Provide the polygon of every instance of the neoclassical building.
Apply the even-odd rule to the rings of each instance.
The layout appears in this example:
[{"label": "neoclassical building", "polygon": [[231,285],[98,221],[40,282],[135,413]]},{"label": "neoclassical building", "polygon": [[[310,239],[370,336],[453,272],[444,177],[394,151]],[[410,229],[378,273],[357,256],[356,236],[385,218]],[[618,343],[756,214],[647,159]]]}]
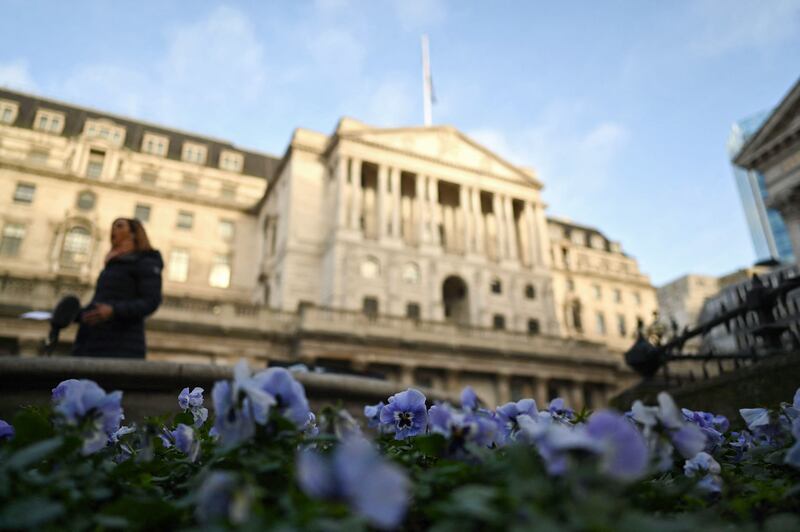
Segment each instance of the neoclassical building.
[{"label": "neoclassical building", "polygon": [[[224,141],[12,91],[0,90],[0,354],[35,355],[44,334],[44,325],[17,319],[22,310],[49,308],[64,293],[75,293],[87,300],[106,253],[111,222],[120,215],[140,218],[165,259],[164,304],[148,322],[149,358],[229,364],[244,356],[255,364],[301,362],[330,370],[366,374],[404,384],[455,390],[471,383],[490,404],[531,394],[541,401],[560,394],[576,405],[598,405],[634,377],[623,367],[621,352],[630,345],[638,316],[647,319],[655,308],[655,290],[619,246],[591,228],[546,217],[537,174],[506,161],[451,127],[375,128],[345,117],[330,135],[297,128],[282,158],[246,150]],[[64,332],[64,353],[75,330]]]}]

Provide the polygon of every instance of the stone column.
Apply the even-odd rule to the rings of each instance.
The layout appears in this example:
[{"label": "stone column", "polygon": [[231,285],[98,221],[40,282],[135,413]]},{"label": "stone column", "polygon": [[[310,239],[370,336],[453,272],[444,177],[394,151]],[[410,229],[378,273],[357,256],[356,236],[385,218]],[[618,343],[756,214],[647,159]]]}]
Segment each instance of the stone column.
[{"label": "stone column", "polygon": [[549,401],[548,392],[547,379],[543,377],[537,377],[534,382],[534,398],[536,402],[539,409],[545,409]]},{"label": "stone column", "polygon": [[533,204],[534,226],[537,248],[537,256],[539,260],[539,265],[546,267],[550,267],[549,240],[547,223],[543,207],[541,203]]},{"label": "stone column", "polygon": [[511,197],[507,196],[504,199],[507,232],[508,256],[511,260],[516,260],[518,256],[517,235],[517,229],[515,225],[513,209],[513,202]]},{"label": "stone column", "polygon": [[453,394],[457,394],[461,392],[460,379],[460,372],[457,370],[450,369],[446,371],[446,388],[448,392]]},{"label": "stone column", "polygon": [[405,387],[410,387],[414,385],[414,366],[408,365],[401,366],[400,380],[400,384]]},{"label": "stone column", "polygon": [[417,243],[420,244],[427,241],[427,237],[425,229],[425,225],[428,218],[428,210],[425,198],[426,185],[425,183],[426,177],[418,174],[417,173],[415,181],[415,196],[413,212],[413,222],[415,225],[415,233],[417,236]]},{"label": "stone column", "polygon": [[377,239],[382,239],[387,233],[387,222],[388,218],[387,214],[389,210],[388,184],[389,176],[388,176],[390,168],[384,165],[379,165],[378,172],[376,199],[377,230],[376,235]]},{"label": "stone column", "polygon": [[510,401],[511,401],[510,376],[503,374],[497,374],[497,397],[498,405],[502,405]]},{"label": "stone column", "polygon": [[438,227],[440,222],[440,210],[438,204],[438,182],[436,178],[429,176],[428,179],[429,203],[430,234],[430,242],[434,245],[441,245]]},{"label": "stone column", "polygon": [[401,173],[399,168],[392,168],[390,173],[391,191],[391,211],[392,231],[390,236],[398,239],[402,238],[400,227],[401,205]]},{"label": "stone column", "polygon": [[361,231],[361,225],[360,221],[361,217],[361,203],[362,197],[361,174],[361,160],[357,159],[351,159],[351,199],[352,197],[350,216],[350,228],[359,232]]},{"label": "stone column", "polygon": [[484,237],[484,226],[480,196],[480,190],[477,188],[471,188],[471,198],[473,210],[473,230],[475,238],[475,252],[478,254],[485,254]]},{"label": "stone column", "polygon": [[469,253],[473,251],[472,215],[472,211],[470,207],[471,198],[470,191],[463,185],[459,185],[459,191],[460,215],[463,228],[463,237],[464,241],[463,250],[465,253]]},{"label": "stone column", "polygon": [[536,265],[542,265],[539,256],[538,245],[535,228],[534,212],[532,204],[529,202],[525,202],[524,211],[524,218],[526,231],[525,234],[527,242],[527,258],[528,264],[532,267]]},{"label": "stone column", "polygon": [[576,411],[578,411],[583,407],[583,403],[582,382],[578,381],[577,382],[573,381],[568,385],[567,394],[569,396],[564,399],[568,402],[568,406],[572,408]]},{"label": "stone column", "polygon": [[336,223],[338,228],[346,228],[348,224],[347,197],[347,166],[348,162],[347,158],[340,156],[336,165],[336,181],[337,189],[335,210],[336,214]]},{"label": "stone column", "polygon": [[506,235],[502,202],[500,197],[497,193],[493,193],[493,215],[495,224],[497,257],[500,261],[506,257]]}]

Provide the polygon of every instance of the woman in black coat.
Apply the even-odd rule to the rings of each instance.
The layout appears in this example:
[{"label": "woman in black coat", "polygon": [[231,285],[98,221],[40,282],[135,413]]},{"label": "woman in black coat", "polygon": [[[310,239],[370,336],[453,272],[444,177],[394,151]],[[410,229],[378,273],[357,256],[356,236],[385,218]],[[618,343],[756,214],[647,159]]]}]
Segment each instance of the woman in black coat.
[{"label": "woman in black coat", "polygon": [[127,358],[145,358],[146,348],[144,330],[144,318],[156,311],[161,302],[161,274],[163,263],[160,253],[152,248],[142,225],[137,219],[118,218],[112,225],[111,232],[112,250],[105,256],[105,266],[98,278],[95,293],[89,305],[82,310],[78,317],[80,325],[72,350],[73,356],[116,357]]}]

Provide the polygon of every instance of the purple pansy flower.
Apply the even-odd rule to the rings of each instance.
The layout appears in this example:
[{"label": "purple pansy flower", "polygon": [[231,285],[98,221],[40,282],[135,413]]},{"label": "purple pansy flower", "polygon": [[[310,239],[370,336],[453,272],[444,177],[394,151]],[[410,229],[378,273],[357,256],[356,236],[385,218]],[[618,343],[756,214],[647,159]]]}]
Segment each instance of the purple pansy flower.
[{"label": "purple pansy flower", "polygon": [[543,459],[548,473],[555,476],[563,475],[568,469],[570,454],[599,454],[601,450],[601,445],[590,436],[583,425],[575,426],[554,422],[550,419],[536,421],[529,416],[524,415],[519,418],[521,431],[526,434],[526,439],[533,441],[539,453]]},{"label": "purple pansy flower", "polygon": [[196,436],[193,428],[184,424],[178,424],[175,430],[171,431],[164,430],[164,433],[159,435],[166,448],[174,447],[181,452],[187,455],[192,463],[196,460],[200,450],[200,443]]},{"label": "purple pansy flower", "polygon": [[180,408],[185,412],[190,412],[193,418],[195,427],[201,427],[208,417],[208,409],[203,407],[204,400],[203,396],[204,388],[196,387],[190,392],[188,386],[179,393],[178,401]]},{"label": "purple pansy flower", "polygon": [[15,431],[12,425],[1,419],[0,420],[0,441],[13,439]]},{"label": "purple pansy flower", "polygon": [[479,399],[477,395],[471,386],[466,386],[462,391],[460,397],[461,407],[466,410],[477,410],[479,407]]},{"label": "purple pansy flower", "polygon": [[118,391],[106,393],[95,381],[70,379],[61,382],[53,391],[52,396],[54,404],[54,410],[67,425],[80,426],[82,431],[83,441],[82,454],[87,455],[99,451],[107,445],[111,436],[119,429],[123,414],[121,406],[122,392]]},{"label": "purple pansy flower", "polygon": [[626,418],[610,411],[600,411],[593,414],[586,425],[587,433],[599,444],[602,455],[601,470],[608,475],[621,481],[630,481],[638,479],[646,473],[649,459],[647,446],[641,434]]},{"label": "purple pansy flower", "polygon": [[456,447],[461,447],[466,443],[473,443],[480,446],[488,446],[493,443],[498,427],[497,423],[489,416],[480,412],[462,411],[454,409],[445,403],[432,406],[429,410],[428,415],[431,432],[441,434],[452,441]]},{"label": "purple pansy flower", "polygon": [[698,426],[707,438],[707,442],[705,450],[708,452],[714,452],[724,441],[724,433],[729,429],[729,421],[725,416],[712,414],[707,412],[699,411],[694,411],[684,408],[681,411],[685,420]]},{"label": "purple pansy flower", "polygon": [[705,448],[707,439],[705,435],[697,425],[686,422],[669,394],[662,392],[658,395],[659,407],[647,407],[640,401],[635,401],[632,407],[632,417],[641,427],[642,433],[648,444],[650,455],[656,459],[656,467],[660,470],[669,469],[672,465],[672,453],[674,448],[686,459],[693,457]]},{"label": "purple pansy flower", "polygon": [[380,426],[380,414],[385,405],[382,401],[374,405],[368,405],[364,406],[363,412],[368,421],[368,427],[372,428]]},{"label": "purple pansy flower", "polygon": [[234,381],[217,381],[212,390],[212,396],[215,412],[215,422],[211,432],[215,436],[219,438],[223,446],[228,447],[236,445],[251,438],[255,431],[255,424],[266,424],[270,407],[276,402],[273,396],[260,388],[258,384],[250,375],[250,371],[245,361],[241,360],[234,368]]},{"label": "purple pansy flower", "polygon": [[785,463],[789,464],[796,468],[800,468],[800,417],[795,417],[792,422],[791,435],[797,440],[787,452],[784,459]]},{"label": "purple pansy flower", "polygon": [[558,397],[550,401],[548,407],[548,411],[555,420],[563,422],[571,422],[574,417],[574,410],[566,406],[565,402],[562,398]]},{"label": "purple pansy flower", "polygon": [[532,418],[537,418],[539,414],[536,403],[533,399],[524,399],[517,402],[510,402],[496,408],[497,421],[501,429],[499,437],[500,442],[504,442],[514,438],[519,429],[518,418],[522,415],[530,416]]},{"label": "purple pansy flower", "polygon": [[396,441],[424,433],[427,426],[427,411],[425,403],[426,399],[422,393],[414,388],[398,393],[389,398],[388,403],[381,411],[380,416],[381,424],[389,430],[394,432]]},{"label": "purple pansy flower", "polygon": [[722,481],[720,476],[721,470],[720,464],[708,453],[701,451],[694,457],[686,461],[684,467],[684,472],[686,476],[691,478],[702,477],[697,485],[699,489],[707,492],[718,493],[721,491]]},{"label": "purple pansy flower", "polygon": [[367,518],[373,526],[386,529],[397,527],[403,520],[409,501],[409,482],[403,470],[382,458],[372,445],[365,438],[353,437],[342,442],[333,453],[332,457],[324,456],[310,450],[302,451],[297,458],[297,480],[302,490],[311,497],[345,501],[355,512]]},{"label": "purple pansy flower", "polygon": [[204,481],[197,492],[197,505],[195,509],[195,515],[198,521],[205,524],[223,520],[235,525],[239,525],[247,521],[253,497],[252,492],[235,474],[225,471],[213,471]]},{"label": "purple pansy flower", "polygon": [[308,420],[309,406],[302,384],[298,382],[290,372],[284,368],[277,367],[268,369],[255,374],[252,379],[259,388],[275,399],[275,408],[287,419],[291,421],[298,427],[302,427]]}]

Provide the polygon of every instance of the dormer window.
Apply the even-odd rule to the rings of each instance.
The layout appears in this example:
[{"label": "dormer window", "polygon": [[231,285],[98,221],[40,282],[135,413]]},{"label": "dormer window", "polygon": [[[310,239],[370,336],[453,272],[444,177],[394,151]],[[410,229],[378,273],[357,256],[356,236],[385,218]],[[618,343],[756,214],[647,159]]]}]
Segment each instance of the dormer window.
[{"label": "dormer window", "polygon": [[220,161],[219,165],[221,169],[236,172],[241,172],[243,165],[243,154],[227,150],[222,150],[220,157]]},{"label": "dormer window", "polygon": [[65,122],[65,117],[63,113],[59,112],[42,109],[37,111],[34,122],[34,129],[55,134],[60,134],[63,130]]},{"label": "dormer window", "polygon": [[142,151],[149,154],[164,157],[167,155],[169,145],[169,141],[168,137],[147,132],[143,135]]},{"label": "dormer window", "polygon": [[205,164],[207,155],[207,148],[203,145],[190,142],[184,142],[182,150],[182,160],[193,163],[200,164]]},{"label": "dormer window", "polygon": [[9,125],[13,124],[15,120],[18,113],[18,103],[6,100],[0,100],[0,123],[4,124]]},{"label": "dormer window", "polygon": [[90,119],[86,121],[84,128],[87,137],[98,138],[118,146],[122,145],[125,135],[125,128],[117,125],[108,120],[94,120]]}]

